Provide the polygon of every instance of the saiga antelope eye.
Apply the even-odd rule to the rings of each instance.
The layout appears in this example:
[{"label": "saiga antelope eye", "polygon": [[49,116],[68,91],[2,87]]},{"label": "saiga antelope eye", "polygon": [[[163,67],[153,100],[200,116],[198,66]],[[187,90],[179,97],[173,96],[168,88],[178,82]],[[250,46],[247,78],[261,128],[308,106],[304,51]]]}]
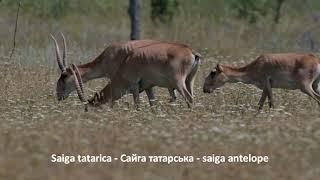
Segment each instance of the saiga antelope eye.
[{"label": "saiga antelope eye", "polygon": [[63,78],[65,78],[69,75],[66,73],[62,73],[61,76]]},{"label": "saiga antelope eye", "polygon": [[211,71],[210,76],[212,78],[214,78],[215,74],[216,76],[216,71]]}]

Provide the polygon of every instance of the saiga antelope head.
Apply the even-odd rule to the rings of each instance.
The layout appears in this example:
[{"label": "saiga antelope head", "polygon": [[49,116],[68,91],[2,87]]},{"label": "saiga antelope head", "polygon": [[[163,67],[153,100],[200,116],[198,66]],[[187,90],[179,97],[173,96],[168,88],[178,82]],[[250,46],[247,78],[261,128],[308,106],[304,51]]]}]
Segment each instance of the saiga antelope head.
[{"label": "saiga antelope head", "polygon": [[55,39],[53,35],[51,35],[52,40],[53,39],[55,46],[56,59],[59,67],[61,71],[61,73],[60,77],[57,82],[56,91],[57,99],[60,101],[66,99],[72,91],[76,90],[75,81],[74,74],[73,76],[72,69],[67,67],[66,54],[66,43],[64,35],[61,32],[61,34],[63,41],[63,53],[61,58],[60,50],[59,46],[56,39]]},{"label": "saiga antelope head", "polygon": [[210,93],[214,90],[224,85],[228,80],[228,78],[224,73],[223,67],[219,64],[216,66],[216,70],[211,72],[205,79],[204,85],[203,88],[203,92],[206,93]]},{"label": "saiga antelope head", "polygon": [[64,99],[67,98],[72,91],[76,90],[79,98],[81,102],[83,102],[85,106],[85,111],[89,111],[87,109],[87,102],[84,91],[82,78],[81,77],[79,70],[76,65],[72,64],[71,65],[70,67],[67,67],[66,54],[66,43],[64,35],[61,32],[61,34],[63,41],[63,50],[62,59],[61,57],[59,45],[53,35],[50,36],[53,40],[55,45],[56,59],[61,72],[60,78],[58,79],[56,88],[57,98],[59,101]]}]

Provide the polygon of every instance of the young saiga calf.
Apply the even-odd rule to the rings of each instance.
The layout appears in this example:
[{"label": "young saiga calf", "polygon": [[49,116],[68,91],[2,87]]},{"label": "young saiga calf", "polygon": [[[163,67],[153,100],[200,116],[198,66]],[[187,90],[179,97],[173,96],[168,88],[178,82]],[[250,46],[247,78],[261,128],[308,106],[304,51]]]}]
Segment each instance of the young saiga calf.
[{"label": "young saiga calf", "polygon": [[203,90],[204,93],[210,93],[217,88],[221,87],[226,83],[232,83],[241,82],[247,84],[252,84],[263,90],[262,95],[259,101],[259,110],[261,110],[267,97],[269,100],[269,107],[272,108],[274,107],[272,92],[272,88],[292,89],[290,90],[299,89],[306,94],[315,100],[320,104],[319,85],[320,66],[317,59],[313,54],[309,54],[283,53],[281,54],[267,54],[259,56],[256,60],[243,67],[237,68],[218,64],[215,70],[210,73],[205,79]]}]

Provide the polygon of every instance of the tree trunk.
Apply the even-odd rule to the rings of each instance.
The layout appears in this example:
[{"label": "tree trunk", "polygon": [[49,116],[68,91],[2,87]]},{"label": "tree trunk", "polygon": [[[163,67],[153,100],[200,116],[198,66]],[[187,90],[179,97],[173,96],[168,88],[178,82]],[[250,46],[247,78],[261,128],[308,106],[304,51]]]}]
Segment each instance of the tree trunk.
[{"label": "tree trunk", "polygon": [[140,39],[141,29],[141,0],[129,0],[129,7],[128,11],[131,21],[131,31],[130,38],[131,40],[135,40]]},{"label": "tree trunk", "polygon": [[275,10],[274,23],[277,24],[279,23],[280,16],[281,10],[281,8],[285,0],[277,0],[277,5]]}]

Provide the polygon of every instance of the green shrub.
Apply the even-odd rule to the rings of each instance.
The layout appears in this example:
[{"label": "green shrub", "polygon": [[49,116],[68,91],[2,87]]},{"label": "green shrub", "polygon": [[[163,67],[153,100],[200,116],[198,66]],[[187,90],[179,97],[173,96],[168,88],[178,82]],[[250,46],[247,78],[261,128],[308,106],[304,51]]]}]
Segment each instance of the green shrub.
[{"label": "green shrub", "polygon": [[156,22],[158,20],[163,23],[171,21],[174,15],[177,10],[179,4],[177,0],[151,0],[151,18],[153,22]]}]

